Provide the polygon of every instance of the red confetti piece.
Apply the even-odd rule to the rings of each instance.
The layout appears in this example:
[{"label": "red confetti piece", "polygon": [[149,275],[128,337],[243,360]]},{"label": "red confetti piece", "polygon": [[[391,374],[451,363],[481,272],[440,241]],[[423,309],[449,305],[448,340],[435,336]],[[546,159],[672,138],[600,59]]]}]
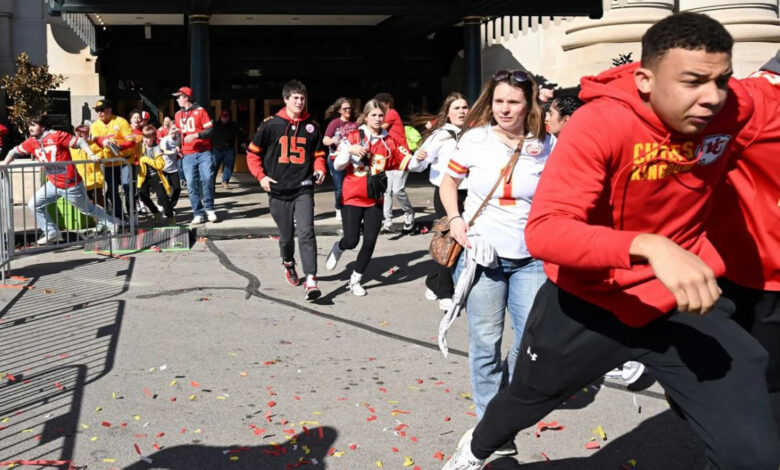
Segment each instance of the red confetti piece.
[{"label": "red confetti piece", "polygon": [[322,440],[324,437],[324,431],[322,427],[318,428],[318,434],[320,439]]},{"label": "red confetti piece", "polygon": [[276,363],[276,361],[266,361],[265,360],[264,365],[269,366],[267,365],[272,365]]},{"label": "red confetti piece", "polygon": [[542,457],[543,457],[548,461],[550,461],[551,460],[547,454],[543,451],[541,453]]},{"label": "red confetti piece", "polygon": [[135,450],[138,455],[144,455],[141,452],[139,447],[138,444],[134,444],[134,446]]},{"label": "red confetti piece", "polygon": [[442,385],[446,382],[442,381],[439,381],[435,382],[435,385]]},{"label": "red confetti piece", "polygon": [[288,424],[289,421],[285,419],[281,419],[280,422],[281,425],[284,425]]},{"label": "red confetti piece", "polygon": [[10,382],[15,382],[17,380],[16,377],[9,373],[5,375],[6,376]]},{"label": "red confetti piece", "polygon": [[332,456],[336,451],[336,449],[334,448],[330,448],[328,452],[329,453],[327,454]]},{"label": "red confetti piece", "polygon": [[467,412],[466,413],[466,414],[473,417],[477,417],[477,414],[475,412],[469,411]]},{"label": "red confetti piece", "polygon": [[309,429],[305,426],[302,427],[304,433],[306,434],[304,435],[309,435],[310,433]]},{"label": "red confetti piece", "polygon": [[267,404],[268,407],[274,407],[276,404],[276,402],[274,401],[269,401]]},{"label": "red confetti piece", "polygon": [[180,433],[182,434],[186,433],[186,428],[181,428]]},{"label": "red confetti piece", "polygon": [[106,427],[111,427],[111,423],[106,421],[103,421],[101,424],[101,426]]},{"label": "red confetti piece", "polygon": [[42,437],[41,435],[36,435],[35,438],[37,441],[41,441]]},{"label": "red confetti piece", "polygon": [[398,453],[399,451],[399,449],[395,447],[392,447],[391,449],[393,453]]},{"label": "red confetti piece", "polygon": [[537,425],[537,430],[535,434],[537,438],[540,437],[541,432],[548,430],[557,431],[561,431],[565,429],[564,425],[559,425],[557,421],[548,422],[540,421]]},{"label": "red confetti piece", "polygon": [[411,414],[410,412],[402,410],[401,410],[396,409],[392,410],[391,414],[395,415],[398,414]]},{"label": "red confetti piece", "polygon": [[137,438],[141,439],[142,438],[146,438],[147,436],[147,434],[135,434],[134,437]]},{"label": "red confetti piece", "polygon": [[349,449],[354,451],[355,450],[357,449],[358,445],[353,443],[349,445]]},{"label": "red confetti piece", "polygon": [[296,395],[295,397],[294,395],[294,400],[298,400],[302,399],[300,397]]},{"label": "red confetti piece", "polygon": [[264,417],[268,423],[272,422],[272,418],[271,417],[272,415],[270,411],[267,411]]},{"label": "red confetti piece", "polygon": [[444,460],[444,455],[442,452],[438,451],[434,454],[433,458],[437,460],[442,461]]},{"label": "red confetti piece", "polygon": [[368,360],[370,362],[375,360],[377,358],[371,357],[369,357]]},{"label": "red confetti piece", "polygon": [[171,396],[170,401],[173,402],[177,401],[177,397],[172,397]]},{"label": "red confetti piece", "polygon": [[149,388],[144,387],[144,389],[143,389],[145,394],[150,398],[152,398],[152,394],[151,393],[148,389]]},{"label": "red confetti piece", "polygon": [[452,419],[448,416],[445,416],[444,419],[444,421],[448,422]]},{"label": "red confetti piece", "polygon": [[399,434],[399,436],[403,437],[407,437],[405,436],[407,435],[405,431],[400,431]]},{"label": "red confetti piece", "polygon": [[600,449],[600,445],[598,442],[592,441],[591,442],[587,442],[585,445],[585,448],[591,450]]},{"label": "red confetti piece", "polygon": [[62,390],[63,388],[63,387],[59,382],[55,382],[55,385],[58,390]]},{"label": "red confetti piece", "polygon": [[418,438],[416,436],[412,436],[410,439],[411,441],[416,443],[417,441],[418,443]]},{"label": "red confetti piece", "polygon": [[162,437],[166,434],[164,432],[160,432],[155,436],[158,438]]},{"label": "red confetti piece", "polygon": [[417,379],[417,383],[419,384],[423,384],[424,380],[422,379]]},{"label": "red confetti piece", "polygon": [[371,407],[367,407],[368,410],[372,413],[376,413],[376,412],[375,408]]},{"label": "red confetti piece", "polygon": [[374,421],[378,418],[377,417],[376,415],[371,415],[370,417],[366,418],[367,423],[368,422]]},{"label": "red confetti piece", "polygon": [[158,451],[162,448],[156,443],[154,443],[153,446],[154,450]]},{"label": "red confetti piece", "polygon": [[387,389],[383,387],[379,387],[379,391],[383,393],[387,393]]},{"label": "red confetti piece", "polygon": [[127,423],[126,422],[122,422],[121,424],[120,422],[120,426],[123,428],[126,428],[127,427]]},{"label": "red confetti piece", "polygon": [[190,384],[191,386],[195,387],[199,387],[200,385],[200,383],[195,381],[191,381]]},{"label": "red confetti piece", "polygon": [[290,435],[294,435],[295,434],[295,430],[292,428],[288,429],[284,429],[283,432]]},{"label": "red confetti piece", "polygon": [[408,425],[402,423],[400,424],[394,428],[395,431],[399,431],[403,430],[403,429],[408,427]]}]

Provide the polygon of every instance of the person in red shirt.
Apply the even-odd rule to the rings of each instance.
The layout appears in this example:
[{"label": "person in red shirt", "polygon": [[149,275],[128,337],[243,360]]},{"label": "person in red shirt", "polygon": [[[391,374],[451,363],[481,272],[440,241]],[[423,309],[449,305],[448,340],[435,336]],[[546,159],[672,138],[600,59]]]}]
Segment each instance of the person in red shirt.
[{"label": "person in red shirt", "polygon": [[[582,80],[582,107],[570,118],[542,175],[526,226],[526,242],[531,255],[544,261],[549,281],[542,286],[530,312],[511,383],[491,401],[473,434],[466,434],[445,469],[478,470],[492,453],[521,430],[535,424],[581,388],[627,360],[639,360],[676,403],[702,441],[709,467],[721,469],[777,469],[780,462],[777,433],[765,381],[767,351],[732,320],[733,303],[721,297],[715,278],[724,272],[723,261],[706,236],[705,221],[712,191],[725,174],[730,156],[739,150],[740,133],[754,112],[753,96],[740,82],[731,79],[733,39],[721,24],[706,15],[687,12],[666,17],[648,29],[642,40],[642,64],[628,64]],[[597,124],[609,119],[609,130]]]},{"label": "person in red shirt", "polygon": [[380,230],[382,218],[382,198],[385,189],[369,191],[376,176],[391,170],[406,171],[412,156],[408,151],[403,152],[397,143],[382,126],[385,118],[385,106],[376,100],[371,100],[365,104],[363,113],[358,121],[360,127],[348,134],[346,139],[339,144],[333,166],[338,171],[346,170],[342,191],[343,204],[342,211],[342,221],[344,236],[334,244],[326,262],[326,269],[333,271],[344,250],[354,249],[359,242],[362,224],[363,234],[363,242],[347,287],[357,296],[367,295],[361,284],[362,277],[373,253]]},{"label": "person in red shirt", "polygon": [[[405,185],[408,178],[408,172],[392,170],[387,172],[388,183],[383,206],[384,220],[382,231],[393,232],[392,214],[393,204],[393,194],[397,197],[404,213],[404,219],[403,230],[408,231],[412,230],[414,226],[414,213],[413,206],[405,189]],[[382,126],[396,143],[401,151],[409,153],[405,134],[404,125],[399,114],[394,108],[394,98],[388,93],[378,93],[374,99],[382,103],[386,110],[385,120]]]},{"label": "person in red shirt", "polygon": [[181,87],[173,95],[177,97],[177,103],[182,109],[175,114],[175,127],[181,130],[182,142],[182,167],[187,183],[187,189],[193,213],[192,225],[203,224],[205,215],[209,222],[217,222],[218,218],[214,208],[214,193],[212,184],[215,168],[215,160],[211,150],[211,144],[210,137],[213,131],[213,124],[205,108],[193,102],[193,90],[188,87]]},{"label": "person in red shirt", "polygon": [[[119,221],[109,215],[100,207],[93,204],[90,200],[75,165],[46,165],[45,170],[48,181],[40,187],[28,203],[28,209],[35,214],[37,225],[43,232],[43,236],[36,242],[40,245],[60,241],[62,237],[57,227],[48,214],[46,207],[62,197],[83,213],[97,218],[99,227],[116,232],[119,226]],[[101,158],[94,154],[86,140],[62,131],[50,129],[50,121],[46,115],[39,115],[30,119],[28,128],[30,137],[9,152],[1,165],[8,165],[18,156],[33,155],[40,163],[72,162],[69,148],[78,148],[84,151],[93,162],[99,162]]]},{"label": "person in red shirt", "polygon": [[1,154],[4,147],[4,136],[8,135],[8,131],[7,127],[0,123],[0,154]]},{"label": "person in red shirt", "polygon": [[777,147],[780,140],[780,50],[777,56],[750,77],[740,81],[744,86],[755,91],[754,95],[765,99],[755,100],[756,108],[745,135],[747,141],[745,147],[734,161],[726,178],[714,192],[708,224],[708,235],[724,260],[726,273],[719,283],[724,296],[735,302],[736,312],[733,318],[756,338],[769,353],[769,365],[767,369],[767,383],[770,392],[780,392],[780,199],[780,152]]}]

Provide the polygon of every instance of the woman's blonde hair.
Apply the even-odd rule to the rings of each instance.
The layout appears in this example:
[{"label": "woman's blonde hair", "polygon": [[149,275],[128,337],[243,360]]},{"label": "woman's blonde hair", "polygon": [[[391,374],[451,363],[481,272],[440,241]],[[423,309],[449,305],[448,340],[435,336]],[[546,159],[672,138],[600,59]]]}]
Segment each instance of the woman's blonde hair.
[{"label": "woman's blonde hair", "polygon": [[[539,99],[539,87],[524,71],[509,71],[503,70],[495,73],[484,86],[480,95],[467,115],[463,131],[464,132],[472,128],[482,126],[487,124],[496,125],[492,110],[492,104],[494,92],[498,84],[505,83],[522,91],[529,107],[524,120],[524,131],[526,135],[530,133],[533,139],[543,140],[546,136],[546,131],[544,123],[544,114]],[[522,82],[518,78],[527,77]]]},{"label": "woman's blonde hair", "polygon": [[387,110],[384,104],[375,99],[371,99],[366,103],[360,116],[358,117],[357,122],[360,125],[364,124],[367,116],[370,112],[376,109],[380,109],[386,115]]}]

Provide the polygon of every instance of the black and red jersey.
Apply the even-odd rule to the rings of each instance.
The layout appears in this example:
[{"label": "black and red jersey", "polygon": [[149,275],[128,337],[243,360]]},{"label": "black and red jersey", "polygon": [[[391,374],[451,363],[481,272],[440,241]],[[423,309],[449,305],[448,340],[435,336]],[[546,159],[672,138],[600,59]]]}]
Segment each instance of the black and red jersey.
[{"label": "black and red jersey", "polygon": [[303,192],[313,192],[313,181],[312,176],[315,171],[326,172],[325,152],[322,142],[323,136],[318,124],[312,120],[310,115],[304,112],[300,118],[291,118],[283,108],[279,113],[265,120],[259,128],[247,150],[247,163],[251,172],[258,181],[267,175],[278,182],[271,184],[271,196],[281,199],[291,200]]}]

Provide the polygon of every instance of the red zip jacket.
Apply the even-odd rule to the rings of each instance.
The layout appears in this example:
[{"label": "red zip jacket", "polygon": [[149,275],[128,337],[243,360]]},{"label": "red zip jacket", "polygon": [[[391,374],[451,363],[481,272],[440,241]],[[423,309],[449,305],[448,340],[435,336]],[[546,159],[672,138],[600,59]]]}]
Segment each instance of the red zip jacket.
[{"label": "red zip jacket", "polygon": [[714,186],[724,174],[736,135],[752,113],[752,100],[736,79],[729,82],[729,97],[724,107],[701,134],[694,136],[677,135],[642,101],[636,89],[633,73],[639,64],[630,64],[582,79],[581,99],[586,102],[567,123],[541,177],[526,227],[526,243],[533,257],[544,260],[547,276],[559,287],[611,312],[627,325],[642,326],[674,309],[676,305],[673,295],[655,278],[650,265],[631,262],[629,248],[634,238],[641,233],[659,233],[697,255],[719,275],[724,273],[723,261],[705,235],[704,222],[709,199]]},{"label": "red zip jacket", "polygon": [[780,76],[769,72],[760,72],[740,82],[750,90],[755,102],[755,112],[746,130],[755,130],[755,136],[745,135],[744,151],[733,162],[734,166],[728,173],[725,181],[718,186],[713,196],[712,207],[708,223],[708,236],[721,254],[726,266],[726,278],[742,286],[759,290],[780,291]]}]

